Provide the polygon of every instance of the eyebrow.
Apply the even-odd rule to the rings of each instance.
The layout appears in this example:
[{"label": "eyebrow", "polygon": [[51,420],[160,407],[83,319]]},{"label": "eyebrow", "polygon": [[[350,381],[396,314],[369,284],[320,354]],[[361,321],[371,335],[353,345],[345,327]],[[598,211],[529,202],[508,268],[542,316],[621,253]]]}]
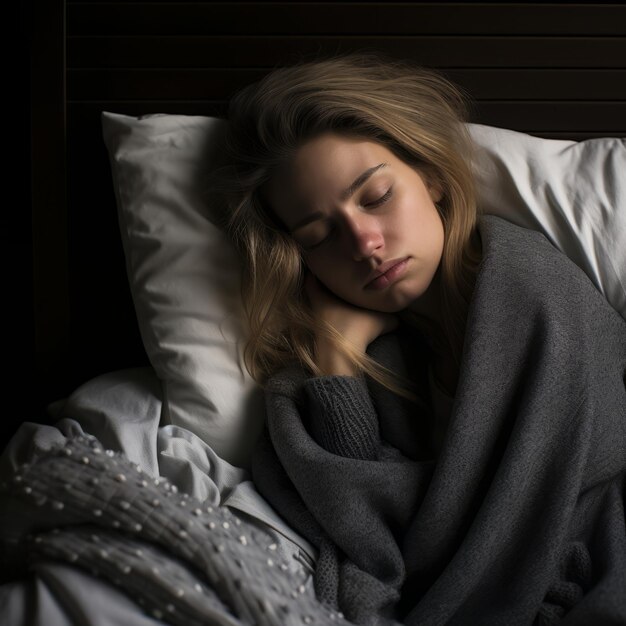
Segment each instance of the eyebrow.
[{"label": "eyebrow", "polygon": [[[368,179],[376,172],[389,165],[386,163],[381,163],[366,170],[358,176],[350,186],[340,194],[341,201],[344,201],[351,197],[359,188],[363,186]],[[315,211],[293,226],[290,232],[292,233],[297,230],[323,217],[323,213],[320,211]]]}]

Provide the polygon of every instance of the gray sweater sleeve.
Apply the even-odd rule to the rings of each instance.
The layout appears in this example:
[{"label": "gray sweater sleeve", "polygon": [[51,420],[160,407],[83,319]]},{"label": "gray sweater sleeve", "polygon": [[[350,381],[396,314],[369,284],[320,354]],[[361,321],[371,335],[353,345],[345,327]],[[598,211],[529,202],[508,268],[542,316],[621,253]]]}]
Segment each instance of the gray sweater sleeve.
[{"label": "gray sweater sleeve", "polygon": [[328,375],[310,378],[303,385],[309,411],[309,429],[318,444],[330,452],[344,457],[367,460],[378,460],[380,437],[378,416],[371,399],[365,379],[351,376]]}]

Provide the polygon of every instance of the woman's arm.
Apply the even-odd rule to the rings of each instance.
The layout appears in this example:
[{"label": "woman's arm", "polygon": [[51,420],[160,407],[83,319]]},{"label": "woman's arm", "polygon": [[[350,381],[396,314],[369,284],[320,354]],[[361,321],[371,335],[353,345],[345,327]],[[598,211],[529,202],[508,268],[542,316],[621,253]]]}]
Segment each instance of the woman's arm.
[{"label": "woman's arm", "polygon": [[370,396],[369,390],[363,378],[347,375],[331,375],[311,378],[304,383],[304,393],[307,404],[308,423],[307,428],[317,443],[327,451],[342,457],[373,460],[378,458],[381,441],[379,426],[379,418]]},{"label": "woman's arm", "polygon": [[333,344],[329,340],[323,339],[316,339],[316,363],[326,375],[351,376],[357,376],[358,373],[356,368],[343,353],[339,352]]},{"label": "woman's arm", "polygon": [[[309,272],[305,281],[305,290],[312,310],[317,317],[328,322],[347,340],[358,350],[365,352],[371,342],[379,336],[395,329],[399,322],[395,315],[355,306],[337,297],[321,284],[315,276]],[[325,374],[355,376],[357,372],[355,367],[343,353],[339,351],[331,341],[325,336],[317,336],[316,341],[316,362]]]}]

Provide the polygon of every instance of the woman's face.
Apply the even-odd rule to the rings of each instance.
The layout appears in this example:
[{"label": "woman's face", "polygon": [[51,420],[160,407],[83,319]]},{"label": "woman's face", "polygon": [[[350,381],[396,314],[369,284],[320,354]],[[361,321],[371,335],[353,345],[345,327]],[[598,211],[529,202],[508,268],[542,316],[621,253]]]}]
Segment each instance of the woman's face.
[{"label": "woman's face", "polygon": [[398,158],[383,145],[368,140],[327,133],[315,138],[299,148],[290,164],[268,182],[267,198],[270,205],[303,250],[303,258],[310,271],[334,294],[354,305],[383,312],[397,312],[406,308],[426,292],[440,264],[444,240],[443,224],[434,203],[441,199],[441,192],[428,184],[418,172]]}]

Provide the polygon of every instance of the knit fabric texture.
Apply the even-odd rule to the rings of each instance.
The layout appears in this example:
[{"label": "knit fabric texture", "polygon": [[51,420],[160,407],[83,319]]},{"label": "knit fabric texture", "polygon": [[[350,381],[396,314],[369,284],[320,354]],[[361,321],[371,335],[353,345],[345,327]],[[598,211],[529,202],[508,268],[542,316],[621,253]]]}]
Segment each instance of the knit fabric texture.
[{"label": "knit fabric texture", "polygon": [[[258,489],[293,527],[320,549],[315,578],[316,594],[357,624],[378,625],[393,619],[408,625],[450,624],[515,625],[566,623],[570,626],[626,623],[626,542],[624,508],[626,465],[626,323],[599,293],[585,274],[540,234],[485,215],[478,221],[483,253],[468,316],[459,380],[448,424],[437,457],[429,444],[434,419],[427,390],[416,405],[382,388],[370,379],[345,376],[310,377],[297,364],[282,369],[266,386],[267,427],[252,459],[252,475]],[[399,375],[411,375],[420,389],[427,389],[428,351],[413,330],[404,327],[380,337],[367,348],[370,355]]]},{"label": "knit fabric texture", "polygon": [[214,623],[220,624],[281,626],[286,625],[346,623],[341,613],[319,602],[307,583],[308,573],[292,569],[278,558],[275,543],[263,532],[223,507],[206,506],[202,502],[179,491],[167,479],[150,477],[121,453],[105,449],[95,437],[77,436],[22,465],[14,475],[0,486],[0,522],[2,567],[19,567],[23,562],[34,566],[42,560],[56,559],[82,568],[124,590],[151,615],[166,622],[183,626],[198,626]]},{"label": "knit fabric texture", "polygon": [[[331,379],[321,377],[312,381],[305,391],[312,400],[311,431],[322,447],[341,456],[358,459],[376,459],[378,455],[379,430],[377,417],[368,394],[364,392],[364,381],[356,377],[338,377]],[[338,419],[325,419],[336,415]]]}]

